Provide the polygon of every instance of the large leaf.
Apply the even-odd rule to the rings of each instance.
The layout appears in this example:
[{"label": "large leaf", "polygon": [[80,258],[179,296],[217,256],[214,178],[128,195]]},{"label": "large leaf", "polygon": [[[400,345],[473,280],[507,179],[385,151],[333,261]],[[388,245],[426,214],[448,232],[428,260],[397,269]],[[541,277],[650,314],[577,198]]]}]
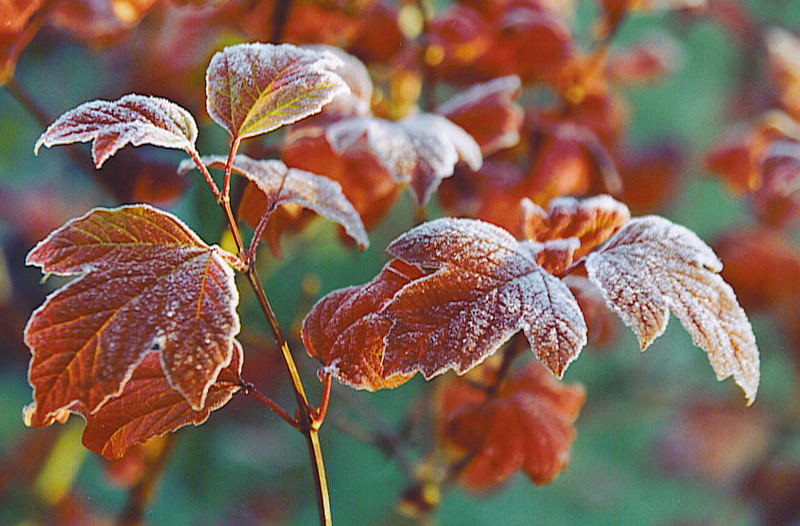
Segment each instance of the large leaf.
[{"label": "large leaf", "polygon": [[372,391],[383,388],[393,388],[407,381],[414,373],[385,377],[382,368],[382,361],[386,346],[385,339],[392,322],[379,312],[404,285],[425,275],[418,268],[396,259],[388,264],[373,280],[366,284],[333,291],[318,302],[303,321],[302,336],[307,352],[326,366],[320,369],[320,374],[331,373],[340,381],[354,388]]},{"label": "large leaf", "polygon": [[642,351],[665,330],[671,309],[691,335],[695,344],[707,352],[709,360],[719,380],[732,376],[744,391],[749,403],[754,400],[759,382],[759,356],[751,326],[732,289],[718,274],[723,265],[710,248],[692,232],[663,218],[648,216],[632,220],[614,235],[600,251],[590,254],[586,261],[586,268],[590,279],[601,289],[608,304],[637,335]]},{"label": "large leaf", "polygon": [[[254,183],[267,199],[266,212],[271,212],[281,205],[294,203],[311,210],[343,226],[345,230],[359,245],[362,250],[368,246],[369,240],[360,217],[358,213],[344,195],[338,182],[303,170],[288,167],[280,160],[256,160],[240,154],[234,158],[232,169]],[[220,156],[203,157],[204,164],[214,168],[224,168],[227,158]],[[195,167],[189,159],[178,168],[180,173]]]},{"label": "large leaf", "polygon": [[149,144],[168,148],[183,149],[193,149],[198,133],[194,119],[188,111],[174,103],[164,99],[134,94],[129,94],[115,101],[98,100],[85,103],[65,113],[49,126],[36,142],[34,152],[38,153],[39,148],[43,145],[49,148],[54,145],[93,141],[92,154],[96,167],[100,168],[106,160],[127,144],[138,146]]},{"label": "large leaf", "polygon": [[443,178],[451,176],[457,162],[462,159],[474,170],[479,169],[482,163],[480,147],[468,133],[445,118],[437,114],[421,113],[396,122],[373,118],[356,118],[343,120],[333,124],[326,130],[326,136],[333,149],[342,154],[361,151],[374,155],[397,181],[410,184],[417,202],[423,204],[427,202]]},{"label": "large leaf", "polygon": [[343,79],[331,70],[342,66],[342,61],[330,52],[300,48],[287,44],[278,45],[255,43],[230,46],[213,56],[206,72],[207,111],[213,120],[228,130],[233,137],[241,139],[265,133],[318,112],[337,95],[348,92],[348,88]]},{"label": "large leaf", "polygon": [[234,339],[234,351],[230,364],[221,370],[216,382],[210,386],[204,408],[194,410],[182,395],[171,388],[163,372],[158,353],[154,352],[148,353],[135,370],[119,396],[110,400],[95,413],[84,415],[88,422],[83,434],[83,444],[89,449],[107,458],[118,458],[131,446],[190,424],[199,425],[205,422],[211,412],[225,405],[240,388],[240,374],[243,361],[241,345]]},{"label": "large leaf", "polygon": [[587,329],[577,302],[564,284],[536,263],[543,245],[530,242],[518,243],[507,231],[483,221],[445,218],[426,223],[399,237],[386,250],[394,256],[423,268],[434,268],[437,272],[408,284],[399,291],[384,311],[394,322],[386,338],[387,346],[383,362],[384,375],[408,374],[418,369],[428,378],[452,368],[461,374],[481,362],[519,330],[524,330],[534,352],[559,377],[586,343]]},{"label": "large leaf", "polygon": [[93,414],[109,399],[120,394],[137,366],[148,353],[157,350],[167,381],[198,411],[205,406],[208,391],[222,369],[231,362],[233,339],[240,327],[236,309],[238,294],[229,262],[233,256],[205,243],[176,217],[148,206],[139,205],[108,209],[96,209],[56,230],[34,248],[26,261],[52,274],[83,275],[52,294],[33,314],[25,330],[24,340],[32,352],[29,374],[35,407],[30,410],[28,420],[31,425],[47,425],[67,410]]}]

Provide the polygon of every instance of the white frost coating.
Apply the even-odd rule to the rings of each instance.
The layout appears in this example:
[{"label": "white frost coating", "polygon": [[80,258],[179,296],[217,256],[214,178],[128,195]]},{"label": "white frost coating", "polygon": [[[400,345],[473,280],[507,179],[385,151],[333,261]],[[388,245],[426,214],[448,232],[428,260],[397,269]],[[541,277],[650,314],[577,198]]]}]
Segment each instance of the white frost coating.
[{"label": "white frost coating", "polygon": [[356,57],[337,47],[320,44],[303,45],[302,48],[312,50],[319,53],[329,53],[334,55],[342,61],[341,65],[330,68],[343,79],[350,89],[350,95],[359,99],[366,104],[366,109],[368,114],[373,91],[373,84],[366,66]]},{"label": "white frost coating", "polygon": [[92,152],[96,167],[100,168],[106,160],[128,143],[138,147],[145,144],[178,149],[193,149],[198,132],[194,119],[189,111],[166,99],[129,93],[116,101],[97,100],[85,103],[63,114],[40,136],[35,145],[33,153],[38,154],[39,148],[43,145],[49,148],[54,145],[94,141]]},{"label": "white frost coating", "polygon": [[448,114],[473,105],[485,98],[497,94],[506,94],[506,97],[510,100],[517,97],[521,88],[521,79],[516,75],[510,75],[499,77],[483,83],[475,85],[466,90],[455,95],[440,105],[436,110],[437,113]]},{"label": "white frost coating", "polygon": [[[280,160],[256,160],[239,153],[234,159],[232,170],[254,183],[265,195],[271,208],[284,204],[295,203],[343,226],[348,235],[356,241],[362,250],[369,246],[369,240],[359,214],[344,195],[338,182],[303,170],[288,167]],[[204,156],[201,161],[209,167],[224,168],[228,158],[221,156]]]},{"label": "white frost coating", "polygon": [[722,268],[722,264],[710,248],[692,232],[663,218],[649,216],[632,220],[611,238],[603,249],[587,256],[586,267],[590,280],[601,290],[607,303],[637,335],[643,350],[666,329],[670,308],[691,335],[695,344],[707,352],[711,364],[719,381],[732,375],[744,391],[749,404],[754,401],[759,381],[759,355],[752,329],[730,286],[717,274]]},{"label": "white frost coating", "polygon": [[318,112],[337,95],[349,92],[349,88],[343,79],[332,71],[345,65],[334,53],[301,48],[287,44],[278,45],[258,43],[250,43],[227,47],[213,56],[206,72],[207,111],[213,120],[228,130],[233,137],[244,138],[265,133]]},{"label": "white frost coating", "polygon": [[426,203],[443,178],[451,176],[457,162],[462,159],[475,171],[483,165],[480,147],[468,133],[444,117],[436,114],[423,113],[410,116],[400,121],[393,122],[375,118],[358,118],[346,119],[335,123],[326,129],[326,138],[333,149],[342,155],[350,151],[360,151],[372,154],[383,164],[396,181],[410,184],[415,198],[420,205]]}]

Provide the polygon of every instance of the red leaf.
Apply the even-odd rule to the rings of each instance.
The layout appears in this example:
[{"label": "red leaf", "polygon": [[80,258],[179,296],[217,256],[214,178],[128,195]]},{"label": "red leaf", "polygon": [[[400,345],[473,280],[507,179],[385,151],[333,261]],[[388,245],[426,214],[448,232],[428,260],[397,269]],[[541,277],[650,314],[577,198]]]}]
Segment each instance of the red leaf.
[{"label": "red leaf", "polygon": [[207,110],[212,119],[227,130],[235,138],[241,139],[265,133],[318,112],[337,95],[347,92],[348,86],[333,70],[343,66],[342,61],[332,53],[300,48],[288,44],[278,45],[254,43],[231,46],[213,56],[206,72]]},{"label": "red leaf", "polygon": [[[266,197],[267,201],[266,213],[271,213],[278,206],[288,204],[296,204],[311,210],[343,226],[348,234],[357,242],[363,251],[369,244],[369,240],[360,218],[357,212],[343,194],[339,184],[327,178],[294,168],[289,168],[280,160],[255,160],[243,155],[236,155],[232,166],[233,170],[253,182]],[[227,158],[222,156],[203,157],[204,164],[214,168],[225,168]],[[182,162],[178,172],[185,172],[195,167],[191,160]]]},{"label": "red leaf", "polygon": [[208,390],[231,360],[234,336],[240,327],[236,309],[238,294],[229,263],[233,257],[216,247],[209,247],[176,217],[148,206],[139,205],[108,209],[96,209],[56,230],[32,250],[27,259],[28,264],[42,267],[45,272],[63,275],[83,275],[54,293],[32,314],[23,338],[32,352],[29,374],[34,403],[26,418],[29,425],[47,425],[66,411],[93,414],[110,399],[120,394],[137,366],[149,352],[158,351],[167,380],[197,411],[205,407]]},{"label": "red leaf", "polygon": [[521,107],[514,100],[519,96],[521,85],[519,77],[507,75],[482,84],[475,85],[468,90],[453,97],[437,108],[437,112],[442,114],[472,136],[481,147],[482,154],[486,156],[499,150],[515,146],[520,140],[520,131],[523,123],[524,113]]},{"label": "red leaf", "polygon": [[569,463],[571,445],[575,435],[573,424],[584,402],[585,392],[579,385],[564,385],[554,378],[539,364],[533,362],[500,388],[493,397],[487,398],[486,393],[462,381],[447,386],[440,400],[440,415],[444,422],[442,432],[446,440],[470,455],[461,476],[463,482],[472,490],[488,490],[521,470],[536,484],[544,484],[553,480]]},{"label": "red leaf", "polygon": [[681,60],[681,50],[677,42],[666,34],[658,34],[621,51],[616,52],[609,57],[607,65],[608,75],[611,81],[630,83],[651,83],[678,70]]},{"label": "red leaf", "polygon": [[38,153],[39,148],[43,145],[49,148],[54,145],[93,141],[92,154],[96,167],[100,168],[106,160],[127,144],[138,146],[149,144],[169,148],[193,150],[197,134],[197,127],[193,117],[188,111],[165,99],[133,94],[129,94],[115,101],[107,101],[99,100],[85,103],[65,113],[49,126],[36,142],[34,152]]},{"label": "red leaf", "polygon": [[481,167],[482,160],[480,148],[473,138],[462,129],[440,115],[423,113],[395,122],[374,118],[357,118],[340,121],[327,128],[326,136],[332,148],[342,154],[353,152],[366,152],[375,156],[398,182],[410,183],[418,204],[425,204],[444,178],[451,176],[457,161],[462,160],[475,170]]},{"label": "red leaf", "polygon": [[519,243],[505,230],[481,221],[465,219],[440,219],[422,225],[397,238],[387,249],[390,254],[423,268],[434,268],[437,272],[408,284],[399,291],[384,311],[394,322],[386,339],[387,347],[383,361],[384,375],[409,374],[419,369],[428,379],[451,368],[462,374],[493,353],[515,333],[524,330],[534,352],[559,377],[586,343],[586,326],[576,300],[563,283],[540,267],[536,261],[542,246],[532,242]]},{"label": "red leaf", "polygon": [[384,376],[382,361],[386,346],[385,339],[392,322],[380,312],[385,306],[404,285],[425,275],[418,268],[396,259],[388,264],[373,280],[366,284],[334,291],[320,300],[303,321],[302,336],[307,352],[326,366],[320,369],[320,375],[331,373],[340,381],[354,388],[373,391],[383,388],[394,388],[408,380],[415,373]]},{"label": "red leaf", "polygon": [[240,375],[243,359],[241,345],[232,339],[234,352],[230,364],[221,370],[215,382],[210,386],[204,407],[195,410],[180,393],[172,389],[162,369],[158,352],[152,352],[146,355],[136,368],[120,394],[109,401],[93,414],[83,414],[88,422],[83,434],[83,444],[89,449],[107,458],[118,458],[131,446],[190,424],[199,425],[205,422],[211,412],[225,405],[240,387]]},{"label": "red leaf", "polygon": [[612,237],[606,246],[588,256],[586,266],[589,278],[602,290],[608,304],[638,336],[642,351],[665,330],[671,309],[691,335],[695,344],[705,350],[719,381],[732,375],[744,391],[749,404],[754,401],[759,381],[759,356],[751,326],[732,289],[717,273],[722,269],[722,264],[710,248],[691,231],[656,215],[632,220]]}]

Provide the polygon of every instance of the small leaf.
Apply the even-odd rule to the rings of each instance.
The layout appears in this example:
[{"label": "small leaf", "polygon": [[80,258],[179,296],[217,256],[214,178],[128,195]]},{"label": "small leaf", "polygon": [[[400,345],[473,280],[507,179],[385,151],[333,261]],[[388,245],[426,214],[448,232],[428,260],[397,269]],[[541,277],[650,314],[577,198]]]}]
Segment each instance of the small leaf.
[{"label": "small leaf", "polygon": [[373,280],[366,284],[333,291],[318,302],[303,321],[302,332],[303,341],[308,353],[325,365],[320,370],[320,375],[331,373],[340,381],[354,388],[373,391],[384,388],[394,388],[408,380],[415,373],[385,376],[381,365],[386,346],[385,339],[392,322],[380,312],[398,291],[408,283],[425,275],[418,268],[397,259],[388,264]]},{"label": "small leaf", "polygon": [[172,389],[162,369],[158,352],[148,353],[133,372],[120,395],[110,400],[93,414],[86,414],[87,425],[83,434],[83,444],[89,449],[107,458],[118,458],[130,447],[152,438],[178,429],[189,424],[199,425],[206,421],[210,413],[226,404],[240,388],[240,374],[243,361],[242,349],[237,341],[233,340],[234,351],[230,364],[221,370],[215,383],[209,388],[206,402],[202,409],[194,409],[179,392]]},{"label": "small leaf", "polygon": [[327,129],[326,136],[333,149],[343,154],[360,151],[374,155],[397,181],[410,184],[418,204],[425,204],[444,178],[451,176],[457,162],[462,159],[474,170],[479,169],[482,163],[480,148],[473,138],[462,129],[440,115],[423,113],[395,122],[374,118],[356,118],[339,121]]},{"label": "small leaf", "polygon": [[551,200],[546,211],[526,198],[521,201],[522,215],[522,230],[526,239],[542,242],[559,239],[576,238],[581,246],[576,250],[575,257],[581,257],[606,240],[631,218],[628,208],[623,204],[606,195],[601,195],[582,200],[566,197]]},{"label": "small leaf", "polygon": [[482,221],[463,219],[439,219],[422,225],[399,237],[386,250],[394,256],[421,267],[436,269],[435,273],[412,282],[399,291],[384,311],[394,322],[386,339],[387,347],[383,361],[384,375],[408,374],[419,369],[428,379],[451,368],[462,374],[493,353],[515,333],[524,330],[534,352],[553,373],[560,376],[586,343],[586,326],[577,302],[565,285],[538,265],[536,259],[543,246],[530,242],[518,243],[507,231]]},{"label": "small leaf", "polygon": [[692,232],[661,217],[649,216],[632,220],[615,234],[602,249],[587,256],[586,267],[589,277],[602,291],[607,303],[637,335],[642,351],[665,330],[671,309],[691,335],[695,344],[707,352],[711,364],[719,381],[732,375],[744,391],[749,404],[754,401],[759,381],[759,356],[751,326],[732,289],[718,274],[723,266],[712,250]]},{"label": "small leaf", "polygon": [[288,44],[277,45],[255,43],[230,46],[213,56],[206,72],[207,111],[213,120],[229,131],[234,138],[242,139],[265,133],[318,112],[336,96],[348,91],[347,84],[333,70],[343,65],[341,60],[330,52],[299,48]]},{"label": "small leaf", "polygon": [[34,405],[28,410],[28,422],[38,426],[50,424],[57,415],[69,410],[92,415],[110,398],[120,394],[136,367],[149,352],[158,351],[167,381],[198,411],[205,406],[208,391],[220,372],[231,360],[234,336],[240,327],[236,309],[238,294],[228,261],[233,257],[217,247],[209,247],[175,216],[148,206],[137,205],[110,209],[96,209],[56,230],[29,253],[26,263],[41,267],[44,272],[62,275],[83,275],[54,293],[32,315],[25,330],[24,339],[32,353],[28,379],[33,387]]},{"label": "small leaf", "polygon": [[99,100],[85,103],[63,114],[40,136],[35,145],[34,154],[43,145],[49,148],[54,145],[93,141],[92,154],[96,167],[100,168],[106,160],[127,144],[138,146],[146,144],[177,149],[193,149],[197,136],[197,127],[193,117],[187,110],[165,99],[134,94],[129,94],[115,101]]},{"label": "small leaf", "polygon": [[[271,212],[278,206],[293,203],[313,211],[343,226],[345,230],[359,245],[363,251],[369,244],[369,240],[359,215],[344,195],[338,182],[303,170],[288,167],[280,160],[256,160],[240,154],[234,158],[232,169],[254,183],[267,199],[266,212]],[[203,162],[210,167],[224,169],[227,159],[221,156],[203,157]],[[183,162],[179,168],[179,173],[195,167],[192,162]]]},{"label": "small leaf", "polygon": [[570,448],[575,436],[574,422],[585,400],[585,393],[581,386],[563,384],[548,374],[545,368],[533,361],[502,386],[491,399],[484,392],[463,381],[451,383],[445,389],[440,399],[439,416],[444,422],[440,429],[444,439],[469,455],[460,478],[469,488],[477,491],[491,489],[521,470],[536,484],[548,483],[567,467],[570,457]]}]

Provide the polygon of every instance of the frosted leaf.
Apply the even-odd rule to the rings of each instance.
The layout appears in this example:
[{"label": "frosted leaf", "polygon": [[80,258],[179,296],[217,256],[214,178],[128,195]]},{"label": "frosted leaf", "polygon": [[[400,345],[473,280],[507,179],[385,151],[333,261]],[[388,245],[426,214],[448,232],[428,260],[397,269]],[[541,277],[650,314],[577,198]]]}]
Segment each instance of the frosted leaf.
[{"label": "frosted leaf", "polygon": [[695,344],[705,350],[718,379],[722,380],[732,375],[744,391],[749,403],[754,400],[759,382],[759,356],[751,326],[732,289],[718,274],[723,265],[710,248],[692,232],[663,218],[649,216],[632,220],[614,235],[602,249],[587,256],[586,267],[589,277],[602,291],[607,303],[637,335],[643,350],[666,329],[670,308],[691,335]]},{"label": "frosted leaf", "polygon": [[117,458],[123,455],[127,448],[157,436],[173,431],[190,424],[199,425],[206,421],[211,412],[225,405],[240,388],[240,376],[243,360],[242,348],[238,341],[233,340],[233,354],[230,364],[221,370],[217,380],[209,388],[205,405],[200,409],[193,409],[183,396],[171,388],[162,370],[158,353],[154,352],[148,354],[135,369],[120,395],[110,400],[94,413],[82,415],[88,422],[83,434],[83,444],[89,449],[107,458]]},{"label": "frosted leaf", "polygon": [[376,157],[397,181],[410,184],[417,202],[422,205],[427,202],[443,178],[451,176],[457,162],[464,161],[475,171],[483,164],[480,147],[469,134],[442,116],[423,112],[399,121],[393,122],[375,118],[356,118],[343,120],[335,123],[326,129],[326,137],[332,148],[339,153],[366,152]]},{"label": "frosted leaf", "polygon": [[302,332],[303,341],[309,355],[320,361],[324,366],[319,373],[330,373],[341,382],[357,389],[375,390],[396,387],[408,380],[414,373],[393,375],[388,378],[384,376],[381,362],[386,346],[384,339],[391,325],[391,321],[379,312],[404,285],[424,275],[418,268],[394,259],[368,284],[333,291],[318,302],[303,321]]},{"label": "frosted leaf", "polygon": [[586,326],[577,302],[565,285],[538,265],[536,260],[540,247],[527,243],[518,243],[506,230],[478,220],[445,218],[426,223],[399,237],[386,249],[390,254],[412,264],[437,270],[433,274],[411,282],[398,292],[383,311],[394,322],[386,338],[387,346],[383,362],[384,375],[408,374],[419,369],[428,379],[451,368],[462,374],[482,361],[519,330],[523,330],[539,359],[555,374],[560,376],[586,343]]},{"label": "frosted leaf", "polygon": [[322,53],[331,53],[341,60],[341,65],[332,68],[333,72],[340,76],[349,88],[349,93],[343,93],[334,98],[325,109],[326,112],[333,106],[345,105],[353,107],[357,115],[369,115],[373,89],[373,84],[366,66],[356,57],[334,46],[322,45],[306,45],[302,48]]},{"label": "frosted leaf", "polygon": [[35,143],[34,154],[43,145],[49,148],[54,145],[93,141],[92,154],[96,167],[100,168],[106,160],[127,144],[138,146],[146,144],[177,149],[193,149],[198,133],[194,119],[188,111],[174,103],[165,99],[134,94],[129,94],[115,101],[99,100],[85,103],[65,113],[49,126]]},{"label": "frosted leaf", "polygon": [[343,66],[341,59],[329,52],[301,48],[286,44],[279,45],[255,43],[227,47],[213,56],[206,72],[207,111],[213,120],[228,130],[233,137],[241,139],[265,133],[318,112],[336,96],[348,92],[347,83],[332,70]]},{"label": "frosted leaf", "polygon": [[484,83],[475,85],[469,89],[454,96],[435,110],[469,133],[481,147],[482,154],[486,156],[519,143],[524,114],[522,107],[514,101],[520,94],[521,80],[515,74],[494,79]]},{"label": "frosted leaf", "polygon": [[[309,209],[343,226],[345,230],[359,245],[363,251],[370,243],[359,214],[343,194],[340,184],[325,177],[295,168],[289,168],[280,160],[256,160],[240,154],[235,157],[232,166],[233,170],[253,182],[266,197],[268,202],[267,213],[271,213],[277,206],[293,203]],[[224,156],[209,156],[202,159],[205,165],[215,168],[224,168],[227,160]],[[182,163],[179,171],[193,168],[194,164]]]},{"label": "frosted leaf", "polygon": [[625,205],[606,195],[601,195],[581,200],[570,197],[563,197],[551,200],[546,211],[525,197],[521,202],[522,218],[522,229],[525,238],[540,242],[559,239],[577,238],[580,244],[575,253],[576,258],[582,257],[598,245],[604,242],[615,232],[630,220],[630,212]]},{"label": "frosted leaf", "polygon": [[233,274],[223,250],[207,245],[175,216],[145,205],[95,209],[55,230],[29,253],[26,263],[40,267],[47,273],[81,276],[55,292],[32,315],[23,334],[32,355],[28,374],[36,407],[30,419],[34,425],[47,425],[58,412],[66,409],[87,414],[95,413],[107,400],[120,394],[140,361],[150,352],[157,351],[167,380],[197,411],[204,407],[208,390],[231,360],[233,339],[240,327],[236,309],[238,297]]}]

